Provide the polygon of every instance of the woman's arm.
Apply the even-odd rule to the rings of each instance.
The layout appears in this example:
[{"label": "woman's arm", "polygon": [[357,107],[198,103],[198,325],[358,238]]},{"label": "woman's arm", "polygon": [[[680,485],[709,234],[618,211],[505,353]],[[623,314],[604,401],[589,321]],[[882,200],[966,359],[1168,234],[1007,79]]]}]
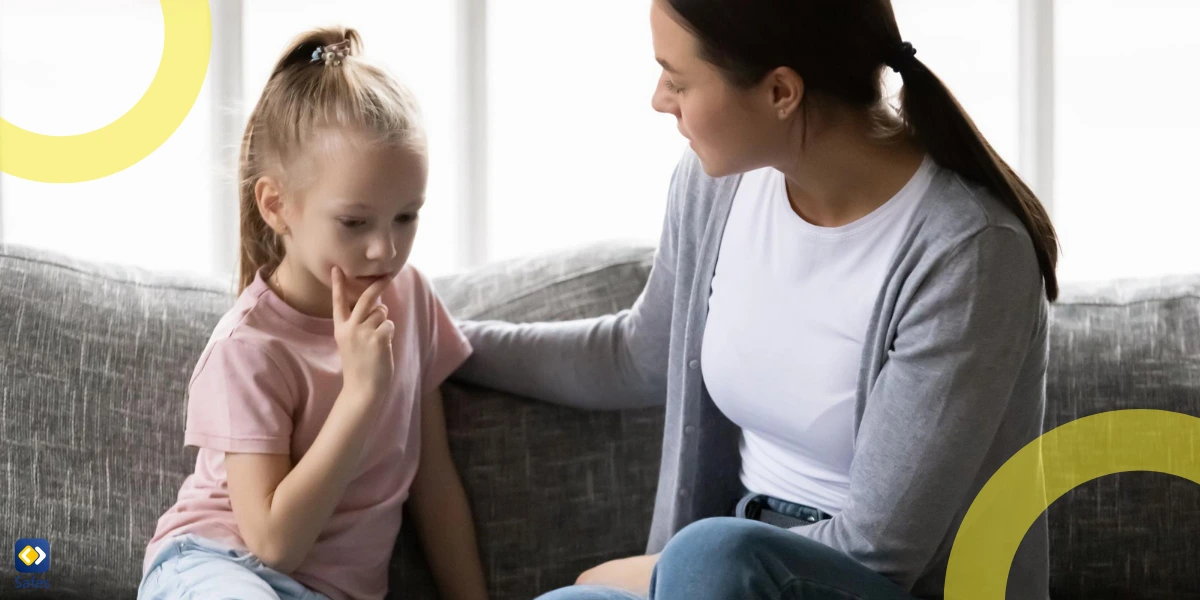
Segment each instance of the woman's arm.
[{"label": "woman's arm", "polygon": [[458,323],[474,349],[473,355],[455,375],[456,379],[554,403],[588,409],[621,409],[660,405],[665,402],[665,394],[672,312],[674,306],[681,203],[675,199],[680,196],[695,161],[685,158],[673,173],[666,215],[652,269],[645,288],[632,308],[615,314],[597,318],[555,323],[514,324],[491,321]]},{"label": "woman's arm", "polygon": [[[946,252],[922,284],[899,324],[895,341],[868,398],[851,467],[849,497],[845,509],[835,518],[792,530],[843,552],[909,590],[935,555],[973,489],[982,485],[984,462],[1004,418],[1015,407],[1009,402],[1030,352],[1045,352],[1033,342],[1044,333],[1044,294],[1033,248],[1028,236],[1011,228],[990,226]],[[1038,398],[1014,398],[1035,411]]]},{"label": "woman's arm", "polygon": [[427,559],[442,597],[469,600],[488,598],[469,504],[450,453],[440,391],[436,388],[422,400],[420,463],[408,502]]}]

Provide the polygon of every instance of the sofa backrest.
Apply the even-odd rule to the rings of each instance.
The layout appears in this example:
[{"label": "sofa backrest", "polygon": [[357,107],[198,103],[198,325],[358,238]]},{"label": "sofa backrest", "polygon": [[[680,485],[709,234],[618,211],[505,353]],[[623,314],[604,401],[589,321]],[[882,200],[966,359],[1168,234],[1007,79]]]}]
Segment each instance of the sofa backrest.
[{"label": "sofa backrest", "polygon": [[[1132,408],[1168,410],[1200,418],[1200,275],[1064,286],[1060,301],[1052,306],[1050,365],[1048,370],[1046,429],[1101,412]],[[1170,475],[1150,472],[1129,472],[1101,477],[1076,488],[1050,506],[1049,516],[1052,565],[1052,598],[1141,598],[1200,599],[1200,484]],[[1200,439],[1195,440],[1193,461],[1200,461]]]},{"label": "sofa backrest", "polygon": [[[234,299],[222,282],[94,263],[12,246],[0,246],[0,450],[6,458],[6,485],[0,485],[0,530],[10,537],[45,537],[53,544],[52,598],[131,598],[139,579],[142,553],[160,514],[171,504],[184,477],[192,470],[195,452],[182,447],[186,382],[214,324]],[[532,402],[487,390],[450,383],[444,388],[451,446],[475,511],[481,548],[494,598],[526,598],[573,581],[576,574],[604,559],[642,552],[655,493],[662,424],[661,410],[589,414]],[[1053,306],[1046,429],[1099,412],[1127,408],[1158,408],[1200,417],[1200,280],[1199,276],[1064,287],[1062,299]],[[1101,477],[1070,491],[1050,507],[1053,598],[1200,598],[1200,485],[1164,474],[1135,472]],[[610,313],[631,306],[645,282],[653,252],[650,248],[602,243],[565,253],[497,263],[472,272],[434,280],[439,293],[458,318],[522,321],[562,320]],[[410,526],[404,527],[392,561],[392,585],[409,598],[436,598]]]},{"label": "sofa backrest", "polygon": [[[51,591],[21,591],[25,598],[130,598],[136,595],[144,549],[161,514],[173,503],[182,480],[193,471],[196,451],[182,447],[188,379],[214,325],[232,303],[231,284],[90,262],[26,248],[0,246],[0,453],[6,458],[6,484],[0,486],[0,530],[9,544],[21,537],[43,537],[52,543]],[[493,391],[452,384],[445,385],[445,408],[452,450],[473,505],[483,560],[494,599],[527,600],[542,591],[568,584],[597,561],[644,552],[656,484],[662,425],[661,410],[588,413],[523,400]],[[433,282],[453,313],[460,317],[561,320],[606,314],[631,305],[644,284],[651,257],[645,248],[596,246],[569,253],[508,262]],[[391,585],[407,600],[437,598],[410,523],[403,528],[391,565]]]}]

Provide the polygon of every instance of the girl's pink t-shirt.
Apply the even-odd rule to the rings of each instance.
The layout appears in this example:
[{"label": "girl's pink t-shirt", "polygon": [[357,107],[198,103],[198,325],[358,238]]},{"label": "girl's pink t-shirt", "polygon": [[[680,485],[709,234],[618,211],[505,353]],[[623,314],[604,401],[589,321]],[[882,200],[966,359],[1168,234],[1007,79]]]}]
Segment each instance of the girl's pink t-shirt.
[{"label": "girl's pink t-shirt", "polygon": [[[333,320],[307,316],[288,305],[267,286],[260,272],[220,321],[199,360],[190,381],[184,444],[199,447],[194,473],[185,479],[176,502],[158,521],[156,532],[147,548],[143,570],[150,564],[164,539],[191,532],[238,549],[246,549],[231,508],[224,459],[225,452],[288,454],[295,465],[312,445],[342,388],[341,358],[333,335]],[[291,574],[299,582],[334,599],[383,599],[388,588],[388,565],[402,520],[402,509],[419,463],[421,397],[437,388],[471,353],[471,348],[426,279],[414,268],[406,265],[381,297],[395,326],[393,388],[368,436],[363,458],[329,520],[301,566]]]}]

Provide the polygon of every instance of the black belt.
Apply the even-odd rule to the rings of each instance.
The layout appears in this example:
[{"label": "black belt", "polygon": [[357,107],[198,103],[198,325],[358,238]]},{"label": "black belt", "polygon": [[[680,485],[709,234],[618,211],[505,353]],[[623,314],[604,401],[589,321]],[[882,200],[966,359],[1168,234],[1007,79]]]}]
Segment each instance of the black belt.
[{"label": "black belt", "polygon": [[747,492],[739,502],[735,513],[736,517],[760,521],[781,528],[791,528],[815,523],[819,521],[834,518],[830,514],[813,507],[786,501],[763,494]]}]

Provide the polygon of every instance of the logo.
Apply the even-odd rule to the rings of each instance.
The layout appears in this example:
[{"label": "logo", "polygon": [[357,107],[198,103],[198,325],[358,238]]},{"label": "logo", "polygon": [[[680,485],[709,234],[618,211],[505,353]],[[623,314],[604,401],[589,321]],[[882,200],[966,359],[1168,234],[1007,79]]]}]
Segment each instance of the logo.
[{"label": "logo", "polygon": [[14,561],[16,569],[19,573],[44,573],[49,571],[51,563],[50,546],[48,540],[40,538],[23,538],[17,540],[14,546]]}]

